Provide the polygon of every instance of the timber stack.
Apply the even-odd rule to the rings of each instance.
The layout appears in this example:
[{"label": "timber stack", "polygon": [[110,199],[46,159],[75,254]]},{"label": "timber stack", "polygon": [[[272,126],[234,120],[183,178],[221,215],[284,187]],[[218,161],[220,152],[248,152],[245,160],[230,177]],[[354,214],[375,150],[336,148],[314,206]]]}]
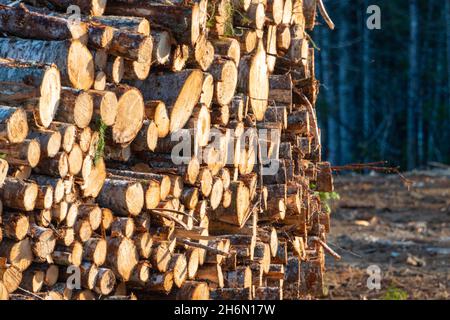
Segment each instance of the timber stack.
[{"label": "timber stack", "polygon": [[0,299],[299,299],[319,296],[323,290],[325,252],[334,253],[326,244],[326,235],[329,231],[329,214],[321,203],[318,191],[330,192],[333,188],[330,164],[321,160],[320,132],[316,116],[315,104],[319,86],[314,74],[314,50],[306,31],[314,29],[317,9],[331,25],[321,1],[311,0],[94,0],[10,1],[0,0],[0,198]]}]

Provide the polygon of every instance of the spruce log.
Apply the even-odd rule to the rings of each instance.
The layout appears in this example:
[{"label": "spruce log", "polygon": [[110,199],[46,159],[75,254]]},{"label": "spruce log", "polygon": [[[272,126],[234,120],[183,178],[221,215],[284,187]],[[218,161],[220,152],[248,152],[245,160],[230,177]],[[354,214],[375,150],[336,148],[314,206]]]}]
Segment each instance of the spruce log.
[{"label": "spruce log", "polygon": [[48,127],[53,118],[59,103],[61,87],[59,70],[53,65],[46,65],[34,63],[27,63],[14,61],[7,59],[0,59],[0,82],[3,88],[0,92],[0,101],[8,105],[24,106],[25,110],[31,111],[38,124],[45,127]]},{"label": "spruce log", "polygon": [[63,266],[68,266],[73,265],[77,267],[81,265],[82,261],[83,250],[83,246],[80,242],[76,241],[68,247],[64,246],[57,246],[55,250],[51,256],[55,264]]},{"label": "spruce log", "polygon": [[267,108],[268,103],[269,85],[269,73],[266,60],[266,54],[261,40],[260,40],[256,51],[253,56],[244,56],[241,60],[239,65],[238,86],[239,91],[249,96],[250,100],[250,104],[257,121],[261,121]]},{"label": "spruce log", "polygon": [[96,293],[102,295],[109,295],[113,290],[115,286],[116,282],[116,278],[112,270],[105,268],[98,268],[98,271],[96,277],[95,284],[94,288],[93,288]]},{"label": "spruce log", "polygon": [[202,15],[199,4],[197,3],[192,4],[192,6],[181,6],[165,5],[152,2],[138,2],[134,1],[133,5],[119,3],[121,1],[112,1],[112,3],[107,6],[107,14],[115,14],[119,15],[143,17],[147,18],[151,24],[157,24],[171,30],[178,43],[180,43],[194,46],[202,33],[203,26]]},{"label": "spruce log", "polygon": [[18,289],[21,283],[23,278],[23,274],[20,270],[13,266],[8,267],[4,266],[0,266],[0,282],[3,283],[3,284],[6,289],[7,293],[12,293]]},{"label": "spruce log", "polygon": [[62,179],[39,175],[33,175],[29,178],[34,181],[39,185],[43,186],[48,185],[52,187],[53,193],[53,203],[60,203],[62,200],[64,196],[65,192],[64,187],[64,183]]},{"label": "spruce log", "polygon": [[210,296],[212,300],[252,300],[252,289],[250,288],[211,288],[210,291]]},{"label": "spruce log", "polygon": [[49,129],[60,132],[60,133],[62,137],[62,149],[66,152],[70,152],[76,140],[76,126],[75,126],[71,124],[63,123],[54,121],[50,124]]},{"label": "spruce log", "polygon": [[31,270],[27,269],[23,274],[23,276],[21,284],[20,283],[21,287],[22,288],[29,291],[30,292],[36,293],[40,291],[44,285],[45,279],[45,272],[44,272],[40,270]]},{"label": "spruce log", "polygon": [[136,247],[130,239],[124,238],[118,237],[120,238],[111,238],[106,241],[108,241],[107,260],[106,264],[110,267],[117,277],[124,281],[126,281],[130,279],[133,270],[138,263],[138,253]]},{"label": "spruce log", "polygon": [[220,55],[226,57],[230,59],[235,62],[236,67],[239,63],[240,59],[240,55],[241,49],[239,43],[240,42],[233,38],[222,37],[217,38],[219,39],[213,40],[213,44],[215,49],[215,53],[216,55]]},{"label": "spruce log", "polygon": [[111,42],[107,49],[108,53],[115,56],[120,56],[126,59],[143,63],[150,61],[152,56],[153,45],[153,41],[151,36],[147,36],[139,33],[130,32],[122,29],[113,29],[113,34]]},{"label": "spruce log", "polygon": [[8,144],[0,142],[0,153],[5,154],[5,158],[10,164],[15,165],[23,165],[31,167],[35,167],[39,162],[41,152],[39,140],[35,139],[26,139],[17,145],[13,144]]},{"label": "spruce log", "polygon": [[33,12],[35,8],[29,8],[26,6],[15,7],[0,5],[0,30],[10,35],[25,38],[43,40],[69,40],[74,39],[79,40],[86,44],[87,40],[87,26],[83,23],[73,23],[59,17],[47,15],[43,12]]},{"label": "spruce log", "polygon": [[32,211],[34,209],[38,192],[38,188],[36,184],[32,182],[27,182],[13,178],[7,177],[0,191],[2,199],[4,205],[11,208],[28,211]]},{"label": "spruce log", "polygon": [[0,106],[0,140],[11,143],[20,143],[24,141],[28,133],[27,116],[23,109],[4,106]]},{"label": "spruce log", "polygon": [[30,242],[29,238],[26,238],[18,242],[8,239],[4,239],[0,244],[0,256],[5,257],[10,264],[15,267],[20,271],[26,270],[31,264],[33,260],[33,253]]},{"label": "spruce log", "polygon": [[24,239],[28,232],[29,226],[29,218],[19,212],[4,211],[3,214],[2,220],[4,236],[19,241]]},{"label": "spruce log", "polygon": [[31,222],[29,230],[29,235],[31,239],[31,244],[32,250],[36,258],[45,259],[54,251],[56,243],[56,239],[54,233],[52,229],[42,227],[35,224]]},{"label": "spruce log", "polygon": [[170,127],[170,121],[168,112],[165,103],[162,101],[154,100],[150,100],[145,102],[145,114],[148,119],[154,121],[157,127],[158,131],[158,138],[162,138],[166,137],[169,133]]},{"label": "spruce log", "polygon": [[141,184],[139,183],[122,180],[106,179],[102,189],[97,199],[98,203],[103,207],[109,208],[119,215],[126,216],[130,214],[135,216],[140,213],[144,205],[144,192]]},{"label": "spruce log", "polygon": [[172,40],[169,32],[164,30],[160,30],[152,28],[151,33],[153,40],[153,44],[152,61],[159,65],[164,65],[168,63],[170,59],[171,49],[171,42]]},{"label": "spruce log", "polygon": [[220,207],[215,211],[214,218],[220,221],[241,226],[245,221],[246,216],[249,209],[250,204],[250,200],[249,189],[241,182],[231,182],[229,189],[232,194],[232,201],[231,205],[227,208]]},{"label": "spruce log", "polygon": [[54,177],[58,177],[65,178],[69,171],[69,162],[68,155],[64,152],[59,152],[55,157],[51,158],[44,158],[40,160],[38,164],[34,169],[36,173],[48,175]]},{"label": "spruce log", "polygon": [[14,59],[30,62],[50,64],[55,64],[61,72],[61,84],[68,86],[72,86],[77,89],[87,90],[93,85],[94,79],[94,63],[93,58],[90,52],[83,44],[78,41],[56,41],[28,40],[13,38],[2,38],[0,41],[0,57]]},{"label": "spruce log", "polygon": [[88,126],[91,121],[94,107],[92,98],[90,94],[86,92],[80,90],[76,90],[71,88],[63,87],[61,93],[61,97],[60,104],[57,111],[55,115],[55,120],[57,121],[74,124],[80,128],[84,128]]},{"label": "spruce log", "polygon": [[[73,5],[77,6],[83,14],[96,16],[100,16],[104,13],[106,6],[106,0],[48,0],[50,1],[37,0],[37,4],[42,4],[48,6],[54,6],[57,10],[65,12]],[[31,2],[32,4],[36,4],[36,0],[28,0],[25,2]]]},{"label": "spruce log", "polygon": [[168,266],[168,270],[173,273],[174,282],[177,287],[181,288],[187,277],[187,271],[188,267],[186,258],[184,254],[178,254],[180,253],[176,254],[174,254],[171,258]]},{"label": "spruce log", "polygon": [[182,288],[177,292],[176,296],[177,300],[209,300],[209,287],[207,283],[205,282],[190,281],[186,281]]},{"label": "spruce log", "polygon": [[141,128],[144,116],[144,102],[141,93],[137,88],[122,85],[118,86],[113,86],[108,88],[115,92],[118,98],[118,110],[116,120],[112,128],[113,139],[115,143],[126,144],[132,141],[136,136]]},{"label": "spruce log", "polygon": [[190,116],[193,110],[200,98],[203,80],[203,74],[200,70],[195,69],[191,70],[186,70],[176,73],[168,73],[160,75],[155,74],[151,75],[144,81],[140,82],[136,82],[137,87],[144,93],[145,100],[162,100],[168,105],[173,106],[170,116],[170,132],[172,133],[184,127]]},{"label": "spruce log", "polygon": [[234,62],[229,60],[224,59],[219,57],[216,57],[209,71],[212,75],[214,79],[215,85],[214,98],[214,102],[222,105],[226,105],[230,103],[234,95],[237,84],[238,78],[238,71],[236,66]]},{"label": "spruce log", "polygon": [[147,36],[150,35],[150,24],[148,20],[144,18],[138,17],[114,16],[107,15],[109,16],[95,16],[91,18],[91,22],[92,21],[118,29],[125,31],[142,34]]},{"label": "spruce log", "polygon": [[58,131],[43,129],[33,129],[28,136],[29,139],[37,139],[39,142],[42,154],[46,157],[51,158],[55,156],[61,147],[62,137],[61,133]]}]

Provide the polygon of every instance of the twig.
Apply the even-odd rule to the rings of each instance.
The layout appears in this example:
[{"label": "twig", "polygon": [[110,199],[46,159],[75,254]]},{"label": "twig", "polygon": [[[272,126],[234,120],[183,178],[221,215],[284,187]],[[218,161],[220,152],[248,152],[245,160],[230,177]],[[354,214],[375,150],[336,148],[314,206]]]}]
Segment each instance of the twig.
[{"label": "twig", "polygon": [[190,240],[181,239],[177,238],[176,241],[183,244],[193,247],[197,247],[198,248],[207,250],[217,254],[220,255],[228,257],[230,254],[221,250],[216,249],[199,243],[188,241]]},{"label": "twig", "polygon": [[333,30],[335,29],[335,25],[331,19],[324,5],[322,0],[318,0],[318,4],[319,10],[323,18],[327,24],[330,29]]},{"label": "twig", "polygon": [[340,166],[332,166],[331,169],[333,171],[342,171],[351,170],[355,171],[367,169],[379,172],[390,173],[394,173],[398,175],[406,185],[409,190],[413,183],[414,182],[406,178],[400,171],[398,167],[384,167],[379,165],[387,164],[386,160],[381,162],[376,162],[361,164],[362,163],[351,164]]},{"label": "twig", "polygon": [[180,225],[187,230],[188,230],[192,229],[190,228],[183,222],[177,218],[172,216],[173,215],[168,214],[163,212],[155,211],[152,209],[148,211],[151,211],[156,214],[168,219],[172,220]]},{"label": "twig", "polygon": [[308,98],[302,93],[301,96],[305,103],[308,111],[311,115],[313,124],[314,134],[314,135],[316,146],[315,150],[319,149],[321,146],[321,139],[318,127],[318,124],[316,114],[312,105]]},{"label": "twig", "polygon": [[164,212],[164,211],[178,214],[183,215],[187,217],[192,218],[195,222],[199,222],[198,219],[197,219],[193,216],[181,211],[179,211],[172,209],[156,208],[152,208],[154,209],[148,209],[150,210]]},{"label": "twig", "polygon": [[27,290],[20,287],[18,287],[18,289],[32,296],[41,300],[45,300],[43,298],[38,295],[35,294]]},{"label": "twig", "polygon": [[310,237],[310,239],[314,241],[315,241],[321,245],[324,249],[326,251],[337,260],[340,260],[341,258],[341,256],[332,249],[323,241],[318,237],[314,236]]}]

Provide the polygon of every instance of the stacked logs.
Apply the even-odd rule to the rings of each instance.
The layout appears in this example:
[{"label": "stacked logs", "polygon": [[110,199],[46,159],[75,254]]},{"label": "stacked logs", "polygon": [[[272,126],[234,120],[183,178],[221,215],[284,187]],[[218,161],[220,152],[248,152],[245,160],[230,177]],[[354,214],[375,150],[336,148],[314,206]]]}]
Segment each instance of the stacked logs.
[{"label": "stacked logs", "polygon": [[330,192],[333,188],[330,164],[321,161],[320,134],[314,108],[319,85],[314,75],[314,53],[305,31],[314,28],[317,6],[329,22],[320,0],[236,1],[232,0],[186,1],[141,0],[11,1],[0,0],[0,61],[0,185],[0,298],[59,299],[294,299],[319,295],[323,289],[324,251],[335,254],[326,244],[326,234],[329,230],[329,214],[322,207],[318,191]]}]

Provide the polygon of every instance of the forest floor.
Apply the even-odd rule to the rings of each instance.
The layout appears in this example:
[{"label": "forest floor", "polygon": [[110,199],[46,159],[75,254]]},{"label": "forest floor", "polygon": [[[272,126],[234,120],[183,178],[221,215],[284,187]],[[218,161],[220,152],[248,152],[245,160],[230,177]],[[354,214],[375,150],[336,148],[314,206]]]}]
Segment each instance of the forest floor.
[{"label": "forest floor", "polygon": [[[327,269],[324,281],[328,288],[326,299],[450,299],[450,170],[435,170],[409,173],[405,177],[414,183],[409,190],[398,175],[368,175],[338,176],[335,180],[335,189],[341,199],[332,205],[331,230],[328,240],[330,246],[342,256],[341,260],[335,261],[331,256],[327,256]],[[377,266],[381,272],[381,290],[369,290],[367,283],[369,277],[368,266]]]}]

